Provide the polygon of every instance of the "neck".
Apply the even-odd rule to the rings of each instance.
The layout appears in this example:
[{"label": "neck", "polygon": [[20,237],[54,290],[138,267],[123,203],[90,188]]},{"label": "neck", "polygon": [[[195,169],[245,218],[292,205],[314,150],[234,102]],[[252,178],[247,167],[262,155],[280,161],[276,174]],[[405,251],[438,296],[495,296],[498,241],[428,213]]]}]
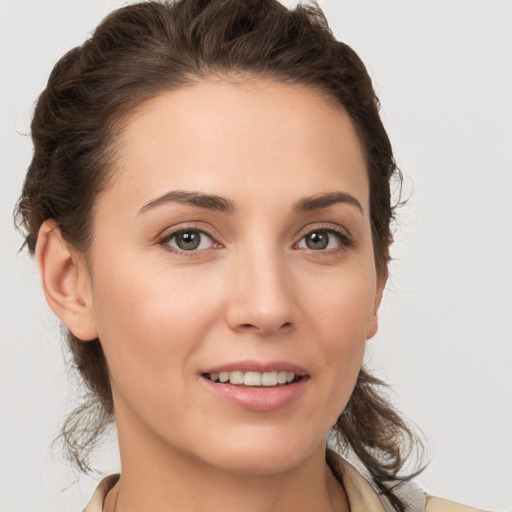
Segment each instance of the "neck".
[{"label": "neck", "polygon": [[141,438],[137,437],[137,443],[127,441],[120,432],[119,438],[122,464],[122,473],[119,482],[107,496],[104,507],[104,512],[144,512],[148,510],[157,512],[170,510],[178,512],[240,512],[294,512],[298,510],[302,512],[349,512],[349,506],[343,487],[332,474],[325,461],[325,445],[320,445],[296,467],[274,474],[242,474],[209,466],[182,453],[170,451],[167,446],[141,442]]}]

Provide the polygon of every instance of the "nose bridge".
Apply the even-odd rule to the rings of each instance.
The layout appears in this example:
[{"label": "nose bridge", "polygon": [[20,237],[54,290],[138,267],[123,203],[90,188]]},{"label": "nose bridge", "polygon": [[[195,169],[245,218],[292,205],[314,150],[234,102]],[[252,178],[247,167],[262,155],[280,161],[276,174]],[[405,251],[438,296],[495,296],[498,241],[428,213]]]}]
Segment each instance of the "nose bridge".
[{"label": "nose bridge", "polygon": [[252,244],[238,252],[234,266],[232,289],[229,318],[231,327],[256,330],[262,333],[271,333],[285,327],[289,327],[296,321],[295,306],[293,296],[293,285],[290,272],[285,257],[278,249],[276,245],[268,241],[266,243]]}]

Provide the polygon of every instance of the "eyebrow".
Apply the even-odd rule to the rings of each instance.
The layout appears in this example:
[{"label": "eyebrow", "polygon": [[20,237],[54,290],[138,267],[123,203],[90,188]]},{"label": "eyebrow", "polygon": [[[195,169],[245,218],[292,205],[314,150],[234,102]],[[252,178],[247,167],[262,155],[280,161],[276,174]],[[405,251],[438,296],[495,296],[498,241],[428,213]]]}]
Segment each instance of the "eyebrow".
[{"label": "eyebrow", "polygon": [[[236,209],[235,203],[228,199],[215,195],[206,194],[199,192],[195,192],[178,190],[169,192],[156,199],[149,202],[140,210],[139,214],[144,213],[156,207],[167,203],[174,202],[227,213],[234,213]],[[364,211],[362,205],[356,198],[347,192],[338,191],[302,198],[294,205],[294,210],[299,212],[312,211],[329,207],[335,204],[342,203],[348,204],[354,206],[364,215]]]},{"label": "eyebrow", "polygon": [[233,213],[235,210],[235,206],[232,201],[216,195],[205,194],[198,192],[191,192],[178,190],[169,192],[158,198],[148,203],[140,210],[139,214],[144,213],[156,207],[166,203],[173,202],[195,206],[212,210],[215,210],[228,213]]},{"label": "eyebrow", "polygon": [[307,197],[300,200],[298,202],[295,206],[295,211],[310,211],[325,208],[338,203],[345,203],[354,206],[364,215],[364,211],[362,205],[355,197],[348,193],[340,191],[317,195],[311,197]]}]

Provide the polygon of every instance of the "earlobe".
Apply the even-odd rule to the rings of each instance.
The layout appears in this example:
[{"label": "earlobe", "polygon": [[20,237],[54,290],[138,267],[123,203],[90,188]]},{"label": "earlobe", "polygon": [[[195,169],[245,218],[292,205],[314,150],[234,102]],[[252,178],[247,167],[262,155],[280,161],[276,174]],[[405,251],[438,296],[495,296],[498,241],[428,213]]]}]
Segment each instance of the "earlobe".
[{"label": "earlobe", "polygon": [[367,334],[367,340],[375,336],[378,330],[378,313],[382,299],[387,279],[387,274],[385,275],[381,275],[377,277],[377,285],[372,314],[370,322],[368,327]]},{"label": "earlobe", "polygon": [[49,220],[43,223],[39,231],[36,249],[36,258],[43,288],[47,301],[53,311],[75,336],[81,340],[88,341],[98,337],[92,313],[92,300],[89,282],[85,266],[77,257],[73,255],[64,241],[60,230],[53,221]]}]

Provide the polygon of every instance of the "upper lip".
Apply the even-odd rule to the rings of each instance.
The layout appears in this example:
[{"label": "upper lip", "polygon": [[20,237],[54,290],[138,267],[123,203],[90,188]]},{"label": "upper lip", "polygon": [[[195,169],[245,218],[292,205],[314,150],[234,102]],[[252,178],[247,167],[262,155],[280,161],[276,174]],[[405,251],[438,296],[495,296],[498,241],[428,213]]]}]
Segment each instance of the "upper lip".
[{"label": "upper lip", "polygon": [[277,371],[285,371],[293,373],[297,376],[304,376],[308,375],[307,370],[296,364],[285,361],[269,361],[267,362],[251,360],[243,360],[226,363],[206,369],[200,373],[206,374],[209,373],[216,373],[238,371],[248,372],[251,371],[263,373]]}]

